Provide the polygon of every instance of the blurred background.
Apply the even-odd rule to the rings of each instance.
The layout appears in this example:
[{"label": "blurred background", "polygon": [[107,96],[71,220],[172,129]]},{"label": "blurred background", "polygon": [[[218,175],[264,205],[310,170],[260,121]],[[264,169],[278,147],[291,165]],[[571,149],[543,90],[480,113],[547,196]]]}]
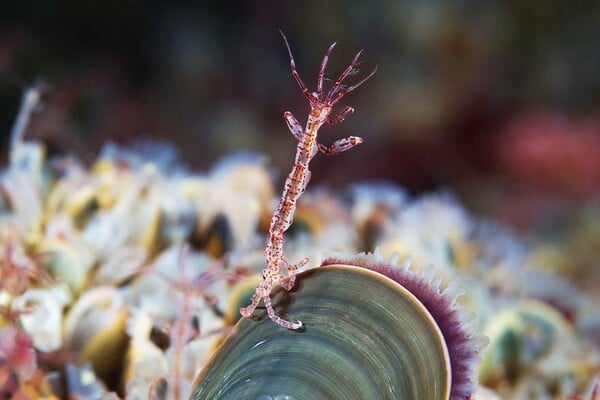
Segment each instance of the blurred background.
[{"label": "blurred background", "polygon": [[314,87],[322,54],[333,41],[339,42],[330,60],[327,77],[334,80],[360,48],[365,48],[358,78],[378,65],[377,75],[340,103],[357,109],[342,125],[323,127],[319,137],[324,144],[352,134],[364,137],[363,145],[334,159],[321,156],[314,159],[312,183],[343,189],[353,182],[383,178],[401,185],[413,194],[442,189],[451,191],[475,214],[497,218],[519,229],[563,238],[574,233],[581,224],[600,234],[600,2],[530,1],[325,1],[315,0],[269,2],[233,1],[203,2],[117,1],[89,2],[17,1],[3,3],[0,18],[0,124],[2,155],[5,161],[9,134],[25,86],[42,80],[48,87],[46,102],[28,130],[28,137],[44,141],[54,153],[73,153],[90,162],[108,139],[127,145],[143,138],[167,140],[180,149],[184,162],[194,171],[206,170],[224,154],[246,149],[266,154],[282,180],[292,164],[296,144],[281,116],[290,109],[303,124],[309,108],[290,73],[288,56],[278,30],[283,29],[293,50],[299,72],[309,87]]}]

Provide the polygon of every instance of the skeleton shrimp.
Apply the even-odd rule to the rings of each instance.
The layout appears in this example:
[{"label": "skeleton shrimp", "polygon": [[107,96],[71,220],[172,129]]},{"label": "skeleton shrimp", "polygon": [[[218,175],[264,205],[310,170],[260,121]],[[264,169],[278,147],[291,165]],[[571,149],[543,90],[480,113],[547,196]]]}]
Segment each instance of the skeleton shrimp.
[{"label": "skeleton shrimp", "polygon": [[[349,65],[325,94],[323,90],[325,71],[329,57],[336,44],[335,41],[326,51],[320,66],[316,92],[311,92],[305,85],[296,69],[295,62],[288,41],[284,34],[280,30],[290,58],[291,73],[311,106],[305,129],[289,111],[284,113],[284,119],[289,129],[298,142],[294,165],[286,180],[281,198],[271,221],[265,252],[266,265],[261,274],[262,280],[256,288],[249,306],[240,309],[241,316],[250,318],[262,298],[269,318],[283,328],[295,330],[303,327],[302,321],[292,322],[288,321],[275,314],[270,297],[274,282],[278,282],[283,288],[289,291],[294,287],[297,270],[307,264],[309,258],[304,258],[296,264],[288,264],[283,251],[284,233],[291,225],[299,196],[304,192],[310,179],[309,163],[319,151],[327,155],[336,155],[352,148],[363,142],[362,138],[353,136],[338,140],[328,147],[316,141],[318,130],[325,123],[336,124],[341,122],[355,110],[347,105],[335,117],[331,116],[333,106],[347,94],[353,91],[374,75],[377,67],[367,76],[353,85],[341,85],[348,76],[357,72],[358,60],[363,50],[357,53]],[[283,277],[280,270],[281,266],[287,269],[287,276]]]}]

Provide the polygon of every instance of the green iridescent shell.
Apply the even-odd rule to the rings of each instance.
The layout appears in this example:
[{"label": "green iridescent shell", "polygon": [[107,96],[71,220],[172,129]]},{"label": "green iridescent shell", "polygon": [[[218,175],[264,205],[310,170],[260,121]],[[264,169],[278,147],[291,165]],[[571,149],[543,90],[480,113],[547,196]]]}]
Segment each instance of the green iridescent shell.
[{"label": "green iridescent shell", "polygon": [[[301,320],[305,324],[302,332],[284,330],[268,319],[263,311],[256,311],[256,321],[242,319],[237,323],[235,333],[226,339],[197,377],[193,391],[192,399],[399,399],[451,399],[453,379],[448,343],[437,321],[418,298],[399,283],[381,273],[361,267],[336,264],[308,271],[299,275],[295,288],[290,293],[278,288],[273,291],[272,298],[276,313],[290,320]],[[454,298],[447,303],[454,305]],[[444,296],[435,289],[439,297]]]}]

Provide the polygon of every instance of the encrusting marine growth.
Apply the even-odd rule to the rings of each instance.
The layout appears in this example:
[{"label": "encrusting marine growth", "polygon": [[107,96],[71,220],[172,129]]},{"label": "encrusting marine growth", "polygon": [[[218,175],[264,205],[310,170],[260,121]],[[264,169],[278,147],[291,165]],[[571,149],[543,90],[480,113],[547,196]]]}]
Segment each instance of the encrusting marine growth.
[{"label": "encrusting marine growth", "polygon": [[[338,140],[328,147],[317,142],[318,129],[325,123],[335,124],[343,121],[354,109],[346,105],[335,117],[331,117],[332,107],[347,94],[357,88],[375,74],[377,67],[365,78],[350,86],[342,85],[343,80],[357,71],[358,60],[362,50],[357,53],[350,64],[333,84],[327,93],[323,92],[324,76],[329,57],[336,44],[335,42],[328,48],[322,61],[318,75],[317,92],[310,92],[298,74],[290,47],[285,35],[281,33],[289,53],[292,74],[311,106],[305,130],[290,112],[284,112],[284,118],[291,132],[298,141],[294,165],[286,180],[281,198],[270,224],[269,233],[265,251],[266,265],[261,274],[262,280],[258,285],[252,297],[250,305],[240,310],[242,316],[250,318],[262,298],[270,319],[284,328],[296,330],[303,326],[301,321],[291,322],[276,315],[272,306],[270,296],[274,282],[278,282],[286,290],[291,290],[295,283],[296,271],[308,262],[308,257],[295,264],[288,264],[283,251],[284,233],[291,225],[295,211],[297,199],[305,190],[311,175],[308,165],[318,151],[328,155],[336,155],[362,143],[362,138],[353,136]],[[283,277],[280,271],[281,266],[287,269],[287,276]]]}]

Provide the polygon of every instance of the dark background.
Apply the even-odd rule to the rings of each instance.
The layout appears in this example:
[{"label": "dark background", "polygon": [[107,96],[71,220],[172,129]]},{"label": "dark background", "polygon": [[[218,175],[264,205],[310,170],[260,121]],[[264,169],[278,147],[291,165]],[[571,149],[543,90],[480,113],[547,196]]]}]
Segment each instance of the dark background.
[{"label": "dark background", "polygon": [[33,1],[5,2],[0,13],[0,123],[2,154],[5,160],[10,129],[24,86],[42,80],[49,86],[44,106],[27,131],[28,137],[45,141],[54,153],[73,153],[91,162],[104,141],[112,140],[125,144],[147,137],[168,140],[180,149],[185,163],[194,170],[206,170],[221,156],[240,149],[265,153],[283,177],[292,163],[296,143],[283,122],[282,113],[290,109],[303,124],[309,107],[290,74],[288,56],[277,29],[285,31],[304,81],[313,89],[321,56],[332,41],[339,42],[330,60],[328,78],[336,78],[358,49],[364,48],[362,75],[378,64],[379,70],[369,82],[340,102],[357,110],[344,124],[322,128],[319,139],[326,144],[349,135],[361,135],[366,143],[336,158],[318,157],[314,160],[312,184],[319,183],[340,189],[360,180],[387,179],[406,187],[413,194],[440,188],[450,189],[477,214],[492,215],[519,228],[546,227],[549,221],[565,221],[583,207],[598,207],[600,176],[600,2],[585,1],[363,1],[221,1],[175,2],[109,1]]}]

